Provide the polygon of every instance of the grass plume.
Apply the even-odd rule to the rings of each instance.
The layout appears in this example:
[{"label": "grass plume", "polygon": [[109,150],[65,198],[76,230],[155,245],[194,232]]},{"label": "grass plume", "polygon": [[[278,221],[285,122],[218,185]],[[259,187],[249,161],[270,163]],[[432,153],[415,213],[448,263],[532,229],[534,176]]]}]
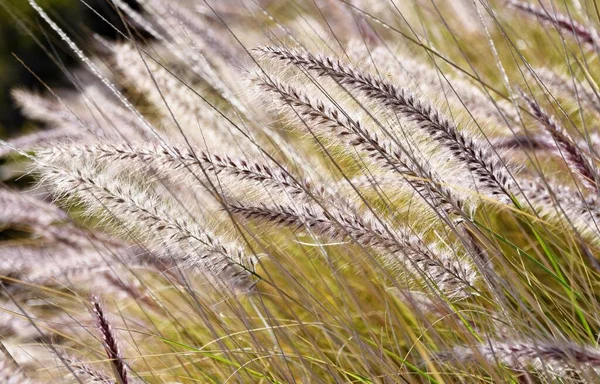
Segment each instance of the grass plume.
[{"label": "grass plume", "polygon": [[[536,4],[505,0],[384,2],[280,1],[113,1],[109,8],[124,24],[107,24],[119,39],[71,37],[77,25],[29,0],[44,24],[16,21],[25,30],[42,28],[53,47],[43,65],[57,63],[74,85],[66,91],[47,85],[44,93],[23,89],[12,91],[16,103],[32,122],[32,130],[19,137],[1,139],[0,172],[0,380],[4,382],[217,383],[365,383],[598,382],[600,219],[598,100],[597,15],[592,0]],[[69,49],[82,68],[64,68],[61,48]]]}]

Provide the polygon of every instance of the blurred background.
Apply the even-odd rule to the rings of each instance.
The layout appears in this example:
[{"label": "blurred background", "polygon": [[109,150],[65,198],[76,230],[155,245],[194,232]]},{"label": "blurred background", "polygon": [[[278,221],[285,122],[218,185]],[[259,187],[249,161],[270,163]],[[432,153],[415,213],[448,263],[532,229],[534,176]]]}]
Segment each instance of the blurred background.
[{"label": "blurred background", "polygon": [[[45,91],[44,83],[52,88],[74,88],[65,69],[75,70],[78,63],[72,53],[59,43],[56,35],[48,32],[48,28],[37,15],[27,0],[0,0],[0,137],[5,138],[12,137],[30,129],[32,123],[26,121],[14,104],[10,94],[11,88],[20,87]],[[114,25],[121,27],[120,21],[108,0],[37,0],[38,4],[43,7],[50,16],[75,39],[78,44],[94,44],[94,34],[110,39],[118,38],[113,28],[101,18],[105,18]],[[130,5],[135,6],[134,1],[129,1]]]}]

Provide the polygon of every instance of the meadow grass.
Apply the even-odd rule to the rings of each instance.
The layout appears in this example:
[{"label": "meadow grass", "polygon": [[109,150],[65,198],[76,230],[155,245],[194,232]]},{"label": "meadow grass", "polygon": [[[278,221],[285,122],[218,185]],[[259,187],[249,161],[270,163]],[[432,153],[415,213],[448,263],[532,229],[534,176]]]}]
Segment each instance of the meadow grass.
[{"label": "meadow grass", "polygon": [[[52,46],[66,50],[81,62],[81,68],[65,70],[74,88],[37,93],[17,88],[12,94],[27,118],[39,122],[39,131],[1,142],[5,179],[0,190],[0,288],[0,379],[10,383],[74,382],[131,383],[329,383],[478,383],[599,382],[600,187],[597,122],[600,116],[598,9],[594,0],[524,2],[510,1],[183,1],[144,0],[135,6],[120,0],[107,1],[126,26],[116,42],[89,35],[84,40],[34,1],[29,0]],[[47,61],[61,65],[51,49]]]}]

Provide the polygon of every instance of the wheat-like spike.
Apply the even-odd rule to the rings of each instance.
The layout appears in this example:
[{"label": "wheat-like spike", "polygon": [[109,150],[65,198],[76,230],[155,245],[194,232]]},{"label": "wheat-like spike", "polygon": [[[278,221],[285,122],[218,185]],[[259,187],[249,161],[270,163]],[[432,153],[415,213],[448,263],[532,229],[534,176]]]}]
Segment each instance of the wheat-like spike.
[{"label": "wheat-like spike", "polygon": [[110,164],[115,161],[122,161],[124,166],[130,166],[135,169],[151,167],[168,175],[173,171],[185,168],[195,176],[204,179],[204,175],[208,176],[217,175],[226,175],[242,181],[250,181],[270,190],[283,192],[293,198],[299,197],[303,200],[325,202],[332,205],[349,209],[352,204],[333,190],[326,186],[302,177],[294,177],[291,172],[281,165],[273,166],[269,164],[251,160],[240,156],[234,157],[226,155],[213,154],[203,151],[194,151],[190,149],[171,146],[157,145],[134,146],[126,144],[117,144],[113,145],[98,143],[89,145],[75,146],[58,144],[38,150],[40,154],[55,161],[66,158],[78,161],[102,162]]},{"label": "wheat-like spike", "polygon": [[86,232],[68,223],[68,215],[56,206],[7,188],[0,187],[0,227],[7,227],[26,228],[35,234],[41,236],[48,241],[62,242],[68,245],[76,246],[84,244],[88,244],[93,241],[94,235]]},{"label": "wheat-like spike", "polygon": [[528,135],[516,133],[516,134],[510,137],[496,138],[491,140],[491,144],[494,148],[507,149],[543,150],[551,149],[553,146],[541,135],[534,135],[532,134]]},{"label": "wheat-like spike", "polygon": [[64,244],[76,247],[83,244],[91,242],[94,235],[85,232],[68,223],[68,215],[56,206],[15,191],[5,188],[0,187],[0,227],[8,227],[12,228],[25,229],[42,238],[47,241],[64,243]]},{"label": "wheat-like spike", "polygon": [[[104,255],[97,251],[92,249],[85,249],[70,247],[64,245],[52,247],[31,247],[15,245],[16,246],[6,246],[0,247],[0,274],[17,278],[30,280],[45,279],[56,277],[63,274],[69,268],[80,268],[96,266],[106,264],[104,257],[108,260],[110,254]],[[61,255],[53,259],[52,255]]]},{"label": "wheat-like spike", "polygon": [[[524,179],[521,180],[519,185],[523,192],[524,196],[531,200],[533,202],[539,202],[545,204],[552,204],[553,200],[555,200],[563,205],[579,205],[583,202],[578,197],[578,193],[570,188],[557,184],[548,182],[548,186],[541,181],[533,181]],[[551,194],[548,188],[549,186],[551,190]]]},{"label": "wheat-like spike", "polygon": [[211,154],[205,151],[192,151],[191,149],[160,145],[144,146],[136,146],[125,144],[99,144],[77,146],[65,145],[56,145],[42,149],[38,152],[54,159],[65,158],[75,158],[107,162],[127,160],[135,161],[136,166],[154,166],[158,169],[168,172],[188,167],[198,176],[202,176],[205,171],[209,175],[227,174],[242,180],[247,180],[288,192],[293,196],[311,194],[321,197],[326,192],[314,187],[308,179],[295,179],[289,171],[282,167],[277,168],[267,164],[239,157],[235,158],[227,155]]},{"label": "wheat-like spike", "polygon": [[110,92],[115,95],[122,104],[137,117],[143,129],[160,141],[163,141],[160,135],[152,125],[148,121],[131,103],[117,88],[100,70],[97,65],[92,62],[79,47],[48,15],[37,3],[35,0],[27,0],[32,7],[49,26],[53,29],[75,54],[97,79],[101,81],[103,85],[107,87]]},{"label": "wheat-like spike", "polygon": [[[226,124],[219,114],[202,101],[202,96],[171,72],[150,58],[142,56],[135,48],[129,45],[115,45],[114,49],[117,66],[124,74],[127,79],[132,82],[131,87],[143,92],[146,98],[155,106],[165,128],[179,136],[186,125],[201,125],[204,135],[199,135],[200,131],[188,130],[185,134],[188,140],[202,142],[206,140],[216,143],[229,142],[234,139],[243,142],[240,133]],[[243,107],[239,101],[235,101],[236,110]],[[216,81],[220,81],[217,76],[204,77],[204,79],[210,78]],[[230,92],[231,97],[228,101],[235,102]]]},{"label": "wheat-like spike", "polygon": [[95,369],[83,362],[70,356],[62,351],[56,350],[51,353],[56,355],[62,363],[62,364],[66,364],[72,369],[74,374],[85,376],[88,378],[87,382],[96,383],[115,383],[115,380],[111,378],[102,372]]},{"label": "wheat-like spike", "polygon": [[[387,46],[380,46],[373,49],[366,49],[362,41],[351,41],[346,49],[348,56],[353,58],[354,62],[363,64],[370,67],[369,63],[373,62],[373,70],[391,77],[416,93],[428,95],[441,104],[446,104],[453,109],[465,109],[477,120],[481,119],[488,120],[502,126],[508,121],[512,122],[516,121],[511,102],[504,100],[493,101],[481,88],[461,77],[455,76],[451,73],[441,73],[439,68],[433,67],[422,61],[408,56],[403,52],[394,50]],[[435,93],[430,92],[435,89]]]},{"label": "wheat-like spike", "polygon": [[[162,35],[157,31],[152,32],[153,28],[149,21],[140,16],[135,16],[134,11],[129,7],[125,8],[126,4],[120,7],[134,19],[141,19],[138,23],[156,38],[168,44],[171,37],[175,39],[173,46],[180,42],[181,47],[177,46],[172,47],[176,55],[190,55],[184,49],[189,48],[190,41],[193,41],[195,50],[205,55],[207,60],[211,62],[216,61],[216,56],[220,56],[226,61],[230,63],[239,64],[240,60],[239,49],[229,41],[227,41],[227,36],[213,24],[208,21],[206,16],[200,16],[200,13],[191,13],[181,12],[175,7],[167,9],[163,3],[155,1],[148,1],[143,5],[150,17],[160,29],[165,31],[166,35]],[[170,23],[172,27],[176,27],[174,31],[165,21],[166,17],[174,20],[176,24]],[[187,38],[183,39],[176,34],[175,31],[184,32]],[[209,50],[210,55],[206,54],[205,49]],[[195,6],[200,7],[199,3]]]},{"label": "wheat-like spike", "polygon": [[586,158],[579,147],[571,139],[555,119],[545,111],[542,108],[538,103],[523,92],[520,94],[529,107],[533,114],[541,123],[550,137],[550,139],[557,151],[559,156],[563,157],[571,170],[580,178],[584,185],[597,193],[600,191],[597,181],[598,179],[597,172]]},{"label": "wheat-like spike", "polygon": [[154,38],[160,41],[164,39],[160,32],[155,28],[151,21],[146,18],[141,14],[132,8],[126,1],[120,0],[111,0],[111,2],[123,12],[134,23],[141,28],[147,32]]},{"label": "wheat-like spike", "polygon": [[93,314],[96,325],[101,335],[105,351],[108,357],[111,361],[116,380],[118,384],[129,384],[126,365],[122,357],[117,341],[116,337],[100,303],[98,297],[93,296],[91,300]]},{"label": "wheat-like spike", "polygon": [[[246,256],[244,250],[236,246],[223,245],[215,235],[193,223],[194,219],[188,216],[174,217],[167,211],[161,208],[165,203],[133,189],[122,183],[111,183],[93,174],[89,174],[82,169],[67,171],[47,165],[42,171],[44,180],[49,183],[56,192],[70,198],[77,197],[84,200],[90,207],[104,212],[105,216],[111,218],[113,214],[135,227],[143,226],[150,242],[154,242],[156,250],[176,259],[180,259],[185,264],[194,267],[236,287],[245,290],[254,285],[253,278],[257,275],[253,272],[254,260]],[[157,241],[155,234],[159,234],[163,241]]]},{"label": "wheat-like spike", "polygon": [[583,196],[581,192],[566,186],[550,182],[547,184],[540,181],[530,181],[525,179],[520,181],[520,185],[524,198],[531,203],[539,215],[544,216],[553,216],[566,217],[576,228],[584,233],[590,230],[593,230],[594,237],[598,235],[600,224],[600,202],[596,195]]},{"label": "wheat-like spike", "polygon": [[593,212],[596,218],[600,218],[600,198],[596,195],[590,195],[584,197],[584,202],[579,203],[574,205],[583,212]]},{"label": "wheat-like spike", "polygon": [[515,368],[521,368],[526,365],[538,370],[543,370],[547,367],[560,370],[573,365],[585,365],[595,368],[600,368],[600,351],[594,347],[578,345],[567,342],[538,342],[522,340],[510,340],[506,341],[488,340],[473,347],[457,347],[448,352],[437,354],[438,358],[443,361],[468,363],[477,361],[480,356],[490,362],[496,362]]},{"label": "wheat-like spike", "polygon": [[416,122],[430,137],[449,149],[455,158],[461,162],[476,176],[476,180],[492,194],[499,197],[504,196],[510,198],[510,177],[505,171],[503,166],[492,156],[493,150],[487,147],[478,146],[472,138],[466,136],[438,110],[420,100],[406,89],[399,88],[383,80],[377,79],[370,74],[364,73],[347,66],[340,61],[326,56],[318,57],[306,52],[300,52],[278,47],[264,47],[256,50],[268,57],[272,57],[315,72],[320,76],[327,76],[341,84],[362,92],[371,99],[379,102],[410,120]]},{"label": "wheat-like spike", "polygon": [[265,89],[278,95],[282,101],[291,105],[303,119],[320,124],[324,127],[333,130],[335,137],[340,139],[350,147],[362,150],[367,156],[386,168],[400,173],[418,192],[423,193],[425,198],[432,198],[434,205],[443,207],[447,213],[462,214],[465,205],[463,200],[448,188],[444,186],[442,181],[428,165],[415,159],[411,159],[395,144],[386,140],[381,140],[376,134],[364,129],[358,120],[354,120],[339,113],[336,109],[330,108],[318,100],[313,100],[305,94],[291,86],[282,84],[272,79],[264,77],[258,83]]},{"label": "wheat-like spike", "polygon": [[27,196],[23,193],[18,192],[7,188],[0,187],[0,223],[25,223],[46,226],[68,219],[68,215],[58,207],[35,198]]},{"label": "wheat-like spike", "polygon": [[74,127],[67,126],[46,131],[37,132],[22,136],[8,141],[9,146],[0,146],[0,157],[5,157],[11,154],[15,151],[14,148],[24,151],[28,151],[35,147],[47,142],[53,142],[61,140],[81,138],[82,133],[77,131]]},{"label": "wheat-like spike", "polygon": [[543,68],[536,69],[532,77],[538,78],[544,89],[548,88],[551,92],[555,92],[559,95],[566,93],[572,98],[580,101],[583,107],[594,109],[598,112],[600,112],[600,100],[597,94],[589,85],[582,82],[571,76],[566,76],[562,72],[543,67]]},{"label": "wheat-like spike", "polygon": [[[49,142],[76,140],[83,141],[91,137],[100,138],[122,139],[126,137],[130,140],[141,137],[144,141],[153,141],[151,136],[146,133],[144,129],[131,113],[117,103],[96,86],[86,86],[78,97],[68,97],[56,100],[25,91],[14,92],[13,95],[17,103],[25,114],[30,118],[42,121],[57,128],[35,133],[14,139],[9,142],[16,148],[23,150],[30,150],[36,145],[40,145]],[[2,155],[10,153],[11,148],[5,147],[0,153]],[[109,115],[104,111],[111,111]]]},{"label": "wheat-like spike", "polygon": [[[66,128],[75,139],[88,134],[104,137],[108,135],[115,136],[114,130],[108,129],[107,124],[114,120],[120,124],[119,133],[133,133],[137,135],[140,128],[139,122],[135,121],[127,111],[110,98],[97,85],[90,85],[83,88],[81,94],[64,96],[59,98],[56,94],[40,95],[29,91],[21,90],[13,91],[12,95],[16,103],[24,114],[31,119],[37,120],[58,128],[46,132],[49,136],[54,130],[63,132]],[[111,111],[110,115],[104,111]]]},{"label": "wheat-like spike", "polygon": [[338,241],[344,241],[350,238],[358,244],[365,247],[372,247],[387,255],[384,260],[391,265],[397,264],[399,254],[406,256],[407,260],[403,260],[403,265],[417,275],[421,274],[427,278],[449,297],[456,299],[461,299],[472,295],[471,289],[478,278],[473,268],[466,263],[460,262],[448,256],[432,252],[418,237],[405,232],[394,231],[377,220],[368,220],[362,215],[332,210],[325,210],[313,205],[305,204],[294,207],[280,204],[272,206],[250,206],[240,203],[231,203],[230,207],[231,211],[248,219],[264,220],[279,225],[283,225],[297,228],[306,227],[314,231],[319,235],[326,236]]},{"label": "wheat-like spike", "polygon": [[[69,263],[64,263],[53,260],[42,260],[38,261],[32,260],[37,263],[37,268],[29,270],[25,268],[17,270],[2,271],[2,275],[10,276],[25,281],[28,285],[45,286],[50,286],[63,285],[66,283],[72,283],[83,282],[91,277],[98,278],[114,271],[124,272],[136,269],[155,269],[155,263],[146,264],[142,263],[133,264],[133,263],[128,264],[125,268],[120,265],[111,265],[106,261],[94,262],[94,260],[79,260],[71,258]],[[86,257],[85,252],[80,257]]]},{"label": "wheat-like spike", "polygon": [[149,0],[145,6],[151,6],[151,10],[155,15],[155,20],[160,23],[162,28],[166,31],[167,35],[163,41],[170,47],[172,52],[183,62],[188,62],[190,71],[201,76],[223,99],[227,101],[242,114],[246,114],[247,112],[244,106],[237,98],[229,87],[224,81],[226,77],[223,73],[219,73],[201,50],[196,45],[196,40],[199,36],[194,33],[195,30],[193,22],[189,20],[190,16],[180,12],[177,8],[161,1],[157,1]]},{"label": "wheat-like spike", "polygon": [[545,10],[537,7],[532,4],[514,0],[508,0],[509,5],[525,13],[536,17],[543,21],[551,24],[561,30],[569,33],[581,40],[583,42],[596,47],[600,47],[600,39],[597,31],[590,27],[589,28],[573,20],[568,16],[560,13],[550,14]]},{"label": "wheat-like spike", "polygon": [[68,104],[60,99],[51,99],[40,94],[22,89],[16,89],[11,92],[12,97],[24,115],[33,120],[41,121],[48,124],[60,125],[68,122],[74,125],[77,123],[77,118],[73,113],[69,113]]}]

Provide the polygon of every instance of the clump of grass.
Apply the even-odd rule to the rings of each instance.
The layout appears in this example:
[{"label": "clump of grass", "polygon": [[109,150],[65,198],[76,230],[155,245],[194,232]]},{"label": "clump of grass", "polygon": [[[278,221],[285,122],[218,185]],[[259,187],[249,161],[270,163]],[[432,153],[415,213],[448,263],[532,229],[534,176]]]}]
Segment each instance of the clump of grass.
[{"label": "clump of grass", "polygon": [[[46,96],[19,89],[13,93],[24,112],[46,129],[2,143],[7,165],[27,167],[0,188],[1,353],[0,375],[8,382],[307,382],[595,382],[598,378],[599,243],[598,154],[597,21],[587,1],[542,7],[515,1],[478,4],[466,1],[391,5],[384,3],[285,2],[283,8],[266,4],[140,2],[140,10],[116,0],[111,3],[126,22],[119,41],[98,41],[102,49],[83,48],[33,0],[29,0],[49,28],[79,58],[91,77],[72,77],[78,92],[49,91]],[[24,187],[17,180],[26,173],[36,184]]]}]

